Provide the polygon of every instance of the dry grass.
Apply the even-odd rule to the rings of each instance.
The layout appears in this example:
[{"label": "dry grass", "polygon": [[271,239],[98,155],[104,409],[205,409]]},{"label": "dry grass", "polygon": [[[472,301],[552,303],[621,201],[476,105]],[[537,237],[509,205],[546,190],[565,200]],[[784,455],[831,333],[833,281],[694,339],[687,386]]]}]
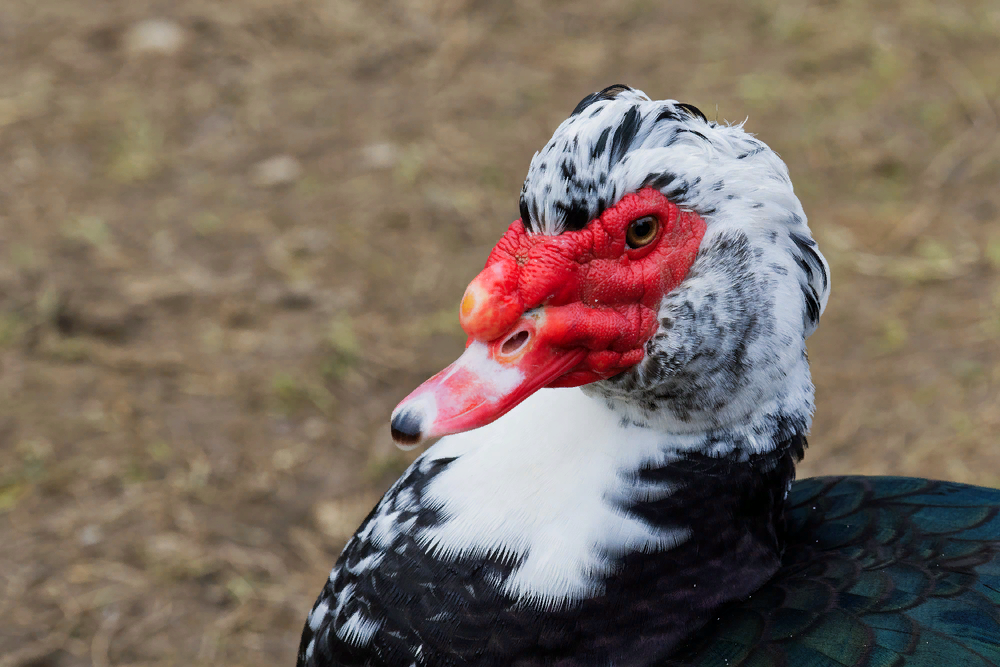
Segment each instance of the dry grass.
[{"label": "dry grass", "polygon": [[[834,272],[834,297],[812,346],[820,408],[803,473],[900,473],[1000,485],[1000,237],[999,12],[990,0],[857,2],[519,2],[296,0],[79,2],[9,0],[0,11],[0,480],[0,658],[1,666],[292,664],[302,621],[344,539],[408,458],[392,449],[385,426],[390,409],[410,388],[457,355],[462,343],[454,312],[461,291],[516,210],[516,193],[530,157],[583,95],[616,81],[697,104],[712,117],[742,121],[784,156]],[[128,27],[163,10],[182,28],[182,41],[143,47]]]}]

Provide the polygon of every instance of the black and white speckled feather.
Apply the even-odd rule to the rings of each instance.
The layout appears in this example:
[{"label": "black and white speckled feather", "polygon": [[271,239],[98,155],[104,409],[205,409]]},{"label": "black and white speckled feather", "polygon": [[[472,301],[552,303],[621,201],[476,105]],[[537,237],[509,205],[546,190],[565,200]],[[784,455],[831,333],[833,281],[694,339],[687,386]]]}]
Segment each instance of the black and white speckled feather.
[{"label": "black and white speckled feather", "polygon": [[[830,292],[829,267],[814,242],[783,162],[772,150],[739,127],[709,122],[693,107],[672,101],[650,101],[643,92],[616,85],[607,92],[584,100],[576,112],[559,127],[545,148],[534,156],[521,193],[521,212],[538,233],[555,234],[584,225],[626,194],[652,184],[681,207],[699,213],[708,224],[698,258],[682,285],[663,300],[660,309],[661,329],[648,345],[644,363],[612,381],[594,384],[586,391],[620,399],[631,419],[668,431],[694,431],[751,420],[755,413],[799,411],[813,400],[804,341],[815,329]],[[773,409],[761,411],[761,403],[772,403]]]}]

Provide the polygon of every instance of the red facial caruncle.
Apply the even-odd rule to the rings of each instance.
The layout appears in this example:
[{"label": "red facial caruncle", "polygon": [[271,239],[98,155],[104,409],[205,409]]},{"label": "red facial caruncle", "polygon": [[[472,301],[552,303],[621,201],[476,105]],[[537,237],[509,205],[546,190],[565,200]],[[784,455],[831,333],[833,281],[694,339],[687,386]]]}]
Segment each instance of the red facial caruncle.
[{"label": "red facial caruncle", "polygon": [[682,211],[653,187],[625,196],[582,229],[552,236],[528,233],[520,219],[514,222],[492,251],[485,268],[470,284],[461,302],[460,321],[469,338],[466,351],[457,361],[424,383],[399,404],[393,414],[392,431],[396,442],[414,444],[421,439],[469,430],[494,421],[542,387],[573,387],[612,377],[640,363],[645,353],[645,346],[658,328],[657,311],[663,296],[680,284],[693,263],[707,225],[696,213]]}]

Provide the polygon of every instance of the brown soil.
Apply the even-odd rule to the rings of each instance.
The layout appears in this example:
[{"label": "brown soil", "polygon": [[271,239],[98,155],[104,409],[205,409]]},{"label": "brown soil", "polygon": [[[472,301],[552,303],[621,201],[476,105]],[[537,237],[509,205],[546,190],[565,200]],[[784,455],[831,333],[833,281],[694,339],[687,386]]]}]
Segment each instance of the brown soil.
[{"label": "brown soil", "polygon": [[[462,350],[455,308],[464,286],[517,211],[517,190],[531,156],[583,95],[618,81],[697,105],[713,118],[741,121],[784,156],[834,275],[834,296],[811,347],[820,404],[803,474],[859,472],[922,475],[1000,486],[1000,188],[1000,13],[994,0],[853,2],[845,0],[650,2],[263,0],[6,0],[0,10],[0,616],[0,666],[293,664],[301,624],[342,544],[384,488],[410,459],[391,446],[386,419],[396,401]],[[135,23],[153,16],[170,20],[143,28]]]}]

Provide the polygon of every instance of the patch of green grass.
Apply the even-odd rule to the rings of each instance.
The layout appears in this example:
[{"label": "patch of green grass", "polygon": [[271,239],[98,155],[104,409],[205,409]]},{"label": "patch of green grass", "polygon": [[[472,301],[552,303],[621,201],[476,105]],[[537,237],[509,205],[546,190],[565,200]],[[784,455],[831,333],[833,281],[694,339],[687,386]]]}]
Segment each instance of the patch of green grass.
[{"label": "patch of green grass", "polygon": [[279,371],[272,377],[272,392],[277,402],[279,410],[286,414],[294,414],[310,404],[325,414],[329,414],[335,406],[336,399],[326,388],[315,382],[311,383],[305,382],[285,371]]},{"label": "patch of green grass", "polygon": [[923,407],[927,407],[933,404],[937,400],[939,393],[938,387],[933,384],[928,384],[920,387],[913,392],[912,397],[914,402]]},{"label": "patch of green grass", "polygon": [[220,217],[210,212],[203,212],[196,215],[191,221],[191,226],[199,236],[207,236],[219,230],[222,225],[222,221]]},{"label": "patch of green grass", "polygon": [[464,336],[460,323],[458,309],[452,304],[414,321],[410,326],[410,334],[415,337],[425,337],[442,334],[460,337]]},{"label": "patch of green grass", "polygon": [[749,104],[761,110],[775,109],[785,96],[784,94],[788,88],[788,82],[779,74],[771,72],[754,72],[742,76],[738,83],[738,91],[740,96]]},{"label": "patch of green grass", "polygon": [[173,451],[169,444],[163,441],[158,440],[150,444],[147,448],[147,453],[155,462],[162,463],[173,457]]},{"label": "patch of green grass", "polygon": [[308,197],[316,195],[324,191],[328,185],[313,175],[307,174],[294,183],[294,187],[297,194],[304,197]]},{"label": "patch of green grass", "polygon": [[951,124],[950,106],[941,100],[929,99],[918,106],[917,111],[917,118],[921,126],[928,131],[936,131]]},{"label": "patch of green grass", "polygon": [[10,474],[0,480],[0,514],[13,509],[24,495],[28,492],[33,485],[45,479],[47,475],[46,461],[52,456],[52,444],[42,439],[28,439],[19,441],[15,448],[21,459],[20,465],[15,467]]},{"label": "patch of green grass", "polygon": [[892,50],[885,48],[877,48],[872,55],[872,68],[875,75],[883,84],[887,84],[893,81],[899,77],[904,69],[899,57]]},{"label": "patch of green grass", "polygon": [[280,409],[287,413],[295,412],[302,406],[307,398],[307,394],[302,386],[294,376],[287,372],[283,371],[279,371],[272,377],[272,391],[279,404]]},{"label": "patch of green grass", "polygon": [[96,216],[85,215],[74,219],[63,225],[62,232],[66,238],[88,244],[100,250],[106,248],[111,241],[111,232],[104,220]]},{"label": "patch of green grass", "polygon": [[961,411],[955,411],[950,414],[949,419],[950,425],[957,436],[961,438],[965,438],[971,435],[975,429],[975,421],[968,413]]},{"label": "patch of green grass", "polygon": [[917,248],[917,254],[924,259],[931,261],[951,261],[953,258],[953,253],[945,245],[934,239],[929,238],[921,240]]},{"label": "patch of green grass", "polygon": [[8,255],[11,265],[19,269],[26,270],[32,270],[38,268],[39,262],[36,251],[32,246],[24,243],[13,243],[10,248]]},{"label": "patch of green grass", "polygon": [[86,340],[79,338],[52,338],[42,347],[42,351],[51,359],[68,363],[81,363],[90,359],[92,352],[90,345]]},{"label": "patch of green grass", "polygon": [[225,587],[227,591],[237,602],[241,604],[249,600],[254,596],[255,590],[251,581],[244,577],[239,575],[235,575],[227,580]]},{"label": "patch of green grass", "polygon": [[0,313],[0,349],[17,345],[22,339],[28,328],[27,324],[22,317],[15,313]]},{"label": "patch of green grass", "polygon": [[984,318],[980,323],[981,330],[986,337],[993,339],[1000,339],[1000,287],[994,291],[990,304],[984,304],[983,310]]},{"label": "patch of green grass", "polygon": [[342,379],[357,363],[360,350],[360,344],[354,330],[353,324],[350,317],[345,314],[332,318],[326,337],[326,341],[330,348],[330,352],[321,369],[321,374],[328,379],[335,380]]},{"label": "patch of green grass", "polygon": [[916,250],[917,257],[904,257],[890,258],[887,262],[885,268],[886,275],[902,283],[913,284],[951,279],[955,277],[957,269],[957,261],[953,249],[933,239],[928,238],[921,241]]},{"label": "patch of green grass", "polygon": [[56,288],[50,285],[43,290],[36,300],[35,307],[39,317],[43,322],[54,323],[63,306],[63,300]]},{"label": "patch of green grass", "polygon": [[127,484],[135,484],[144,482],[150,480],[150,472],[138,461],[133,460],[128,462],[123,472],[122,477],[123,481]]},{"label": "patch of green grass", "polygon": [[482,186],[503,192],[507,185],[507,175],[505,171],[497,165],[487,165],[481,168],[479,181]]},{"label": "patch of green grass", "polygon": [[20,481],[15,481],[5,484],[0,484],[0,515],[14,508],[27,491],[28,485]]},{"label": "patch of green grass", "polygon": [[881,336],[879,340],[879,346],[883,352],[890,353],[896,352],[905,347],[909,337],[906,323],[902,320],[897,318],[889,318],[883,321],[882,326]]},{"label": "patch of green grass", "polygon": [[1000,236],[996,236],[987,241],[984,251],[984,256],[994,270],[1000,270]]},{"label": "patch of green grass", "polygon": [[422,150],[417,146],[412,146],[403,152],[393,171],[393,179],[397,184],[409,186],[415,183],[424,169],[424,165],[425,159]]},{"label": "patch of green grass", "polygon": [[799,13],[792,11],[784,12],[780,11],[775,14],[770,26],[772,34],[785,44],[791,46],[803,44],[817,33],[817,28],[808,18]]},{"label": "patch of green grass", "polygon": [[109,177],[121,183],[131,183],[146,180],[157,174],[164,164],[164,139],[163,134],[146,115],[134,109],[124,120],[115,139],[108,168]]},{"label": "patch of green grass", "polygon": [[962,385],[967,387],[972,386],[985,379],[986,375],[984,367],[979,362],[967,359],[955,362],[952,366],[952,371]]}]

